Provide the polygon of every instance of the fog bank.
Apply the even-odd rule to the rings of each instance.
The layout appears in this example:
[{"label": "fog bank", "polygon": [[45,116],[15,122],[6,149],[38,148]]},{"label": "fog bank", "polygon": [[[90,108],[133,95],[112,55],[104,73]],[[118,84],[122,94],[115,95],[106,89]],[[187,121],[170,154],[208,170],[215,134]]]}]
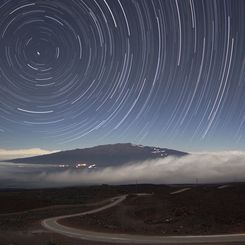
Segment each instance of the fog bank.
[{"label": "fog bank", "polygon": [[58,151],[43,150],[45,149],[36,148],[32,148],[30,149],[0,149],[0,160],[4,160],[17,158],[21,158],[34,156],[48,154],[53,153]]},{"label": "fog bank", "polygon": [[180,158],[175,158],[169,157],[162,159],[128,164],[120,167],[110,167],[103,169],[97,169],[90,171],[86,170],[84,171],[67,170],[57,173],[52,173],[44,172],[37,176],[38,179],[47,183],[61,185],[66,184],[70,185],[77,184],[119,184],[142,183],[153,183],[158,184],[163,183],[201,183],[224,182],[242,181],[245,180],[245,152],[231,151],[227,151],[225,152],[205,153],[193,154]]}]

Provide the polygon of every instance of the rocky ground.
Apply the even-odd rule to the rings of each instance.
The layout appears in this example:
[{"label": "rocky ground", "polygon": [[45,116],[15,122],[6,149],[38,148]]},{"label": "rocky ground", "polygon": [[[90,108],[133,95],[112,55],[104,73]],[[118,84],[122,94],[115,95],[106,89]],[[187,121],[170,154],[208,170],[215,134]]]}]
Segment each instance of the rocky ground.
[{"label": "rocky ground", "polygon": [[[163,235],[172,234],[176,235],[185,234],[203,234],[243,232],[245,229],[245,184],[233,184],[225,188],[218,189],[219,185],[199,186],[188,186],[191,190],[171,195],[170,193],[187,187],[185,186],[171,186],[157,185],[103,186],[32,190],[0,190],[0,245],[27,245],[31,244],[40,245],[81,245],[85,244],[90,245],[103,244],[77,240],[61,236],[48,231],[41,227],[40,222],[44,218],[61,215],[81,212],[105,205],[104,200],[114,196],[129,193],[128,199],[118,206],[96,214],[64,220],[63,223],[73,226],[87,229],[111,232],[137,233],[150,235],[159,234]],[[137,192],[143,192],[152,194],[152,195],[138,197],[133,194]]]},{"label": "rocky ground", "polygon": [[41,220],[45,218],[66,214],[81,212],[105,205],[108,202],[103,200],[105,200],[113,195],[113,191],[108,190],[108,186],[102,186],[98,187],[64,188],[55,189],[21,190],[0,190],[0,245],[81,245],[96,245],[97,243],[82,241],[65,237],[45,230],[40,224]]},{"label": "rocky ground", "polygon": [[137,196],[131,195],[121,204],[109,210],[83,217],[78,217],[61,221],[62,222],[77,227],[81,227],[87,229],[94,229],[102,231],[156,235],[184,235],[238,233],[245,231],[245,185],[242,184],[226,186],[220,189],[222,185],[218,186],[214,185],[208,186],[194,186],[189,190],[174,194],[169,194],[175,191],[182,189],[182,187],[176,187],[168,188],[164,186],[157,186],[152,192],[152,196]]}]

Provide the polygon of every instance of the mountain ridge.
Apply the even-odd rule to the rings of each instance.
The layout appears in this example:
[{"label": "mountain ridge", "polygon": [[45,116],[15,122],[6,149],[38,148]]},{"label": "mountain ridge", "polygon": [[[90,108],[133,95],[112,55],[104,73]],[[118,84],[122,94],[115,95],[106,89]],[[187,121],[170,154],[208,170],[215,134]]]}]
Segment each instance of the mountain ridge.
[{"label": "mountain ridge", "polygon": [[171,149],[158,147],[137,145],[129,143],[119,143],[115,144],[100,145],[96,146],[87,148],[62,151],[54,153],[36,156],[30,157],[12,159],[4,162],[20,163],[41,164],[65,164],[84,163],[95,164],[98,166],[115,166],[120,165],[131,162],[150,160],[168,157],[168,156],[177,157],[181,157],[189,154],[188,153]]}]

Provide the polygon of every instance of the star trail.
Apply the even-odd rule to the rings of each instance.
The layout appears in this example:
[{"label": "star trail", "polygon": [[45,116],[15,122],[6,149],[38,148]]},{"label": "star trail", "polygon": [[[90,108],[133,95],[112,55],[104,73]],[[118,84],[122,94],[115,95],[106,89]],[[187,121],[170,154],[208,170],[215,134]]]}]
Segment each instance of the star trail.
[{"label": "star trail", "polygon": [[244,102],[245,90],[245,1],[240,0],[54,0],[1,0],[0,7],[0,148],[45,147],[51,149],[64,149],[116,142],[129,142],[191,150],[223,149],[230,148],[243,149],[245,141],[245,106]]}]

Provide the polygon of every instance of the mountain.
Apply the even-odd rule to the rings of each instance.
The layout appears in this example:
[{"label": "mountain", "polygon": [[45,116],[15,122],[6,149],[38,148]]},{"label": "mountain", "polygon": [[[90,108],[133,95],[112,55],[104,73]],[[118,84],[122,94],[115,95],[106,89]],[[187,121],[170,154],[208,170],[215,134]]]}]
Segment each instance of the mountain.
[{"label": "mountain", "polygon": [[19,163],[29,163],[34,164],[39,163],[43,164],[76,165],[80,165],[87,164],[92,167],[93,165],[103,167],[108,166],[112,166],[121,165],[130,162],[142,161],[168,157],[168,156],[177,157],[181,157],[187,155],[188,153],[183,152],[165,148],[153,147],[139,145],[135,145],[128,143],[118,143],[120,144],[101,145],[89,148],[71,150],[65,151],[44,155],[18,159],[8,160],[8,162]]}]

